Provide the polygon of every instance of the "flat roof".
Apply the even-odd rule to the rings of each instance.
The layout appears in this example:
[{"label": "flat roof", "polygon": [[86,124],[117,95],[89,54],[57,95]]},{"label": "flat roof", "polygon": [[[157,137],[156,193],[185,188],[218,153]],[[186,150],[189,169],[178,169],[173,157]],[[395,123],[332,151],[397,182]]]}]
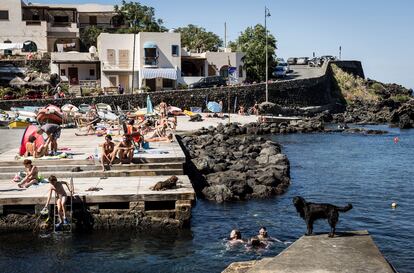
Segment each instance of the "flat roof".
[{"label": "flat roof", "polygon": [[51,55],[51,61],[54,63],[95,63],[100,61],[96,58],[92,58],[90,53],[80,52],[53,52]]},{"label": "flat roof", "polygon": [[114,6],[112,5],[104,5],[92,3],[80,4],[46,4],[48,5],[35,3],[32,5],[26,7],[35,7],[33,6],[40,7],[44,7],[46,6],[50,8],[75,9],[79,12],[114,12]]}]

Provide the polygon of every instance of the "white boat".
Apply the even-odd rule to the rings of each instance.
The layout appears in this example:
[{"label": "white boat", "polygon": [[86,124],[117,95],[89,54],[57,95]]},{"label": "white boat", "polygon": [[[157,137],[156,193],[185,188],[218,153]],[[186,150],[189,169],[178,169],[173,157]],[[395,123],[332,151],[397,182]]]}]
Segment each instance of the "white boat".
[{"label": "white boat", "polygon": [[97,110],[99,111],[103,110],[112,111],[112,109],[110,105],[103,103],[98,103],[95,105]]},{"label": "white boat", "polygon": [[74,113],[79,111],[79,108],[71,104],[66,104],[62,106],[61,109],[63,112],[70,113]]},{"label": "white boat", "polygon": [[101,110],[102,111],[98,111],[98,114],[101,119],[106,120],[114,121],[118,119],[118,116],[115,114],[109,111]]}]

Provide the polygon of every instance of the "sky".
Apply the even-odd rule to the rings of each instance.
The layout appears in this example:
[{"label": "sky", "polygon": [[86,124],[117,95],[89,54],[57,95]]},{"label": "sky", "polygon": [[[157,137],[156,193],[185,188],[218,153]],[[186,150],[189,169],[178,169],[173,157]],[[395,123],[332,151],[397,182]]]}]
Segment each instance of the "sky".
[{"label": "sky", "polygon": [[[314,51],[316,56],[327,55],[339,56],[339,47],[342,46],[342,60],[358,60],[362,62],[366,77],[388,83],[397,83],[409,88],[414,88],[414,0],[348,0],[344,1],[336,0],[237,0],[213,0],[205,1],[183,0],[141,0],[140,3],[155,8],[156,18],[164,19],[164,26],[168,28],[175,28],[192,24],[200,26],[219,35],[224,42],[224,23],[227,23],[227,41],[233,41],[248,27],[259,23],[264,25],[264,10],[266,5],[272,15],[266,19],[269,32],[277,38],[277,57],[286,58],[296,56],[312,56]],[[36,3],[94,3],[114,5],[122,2],[115,0],[32,0]]]}]

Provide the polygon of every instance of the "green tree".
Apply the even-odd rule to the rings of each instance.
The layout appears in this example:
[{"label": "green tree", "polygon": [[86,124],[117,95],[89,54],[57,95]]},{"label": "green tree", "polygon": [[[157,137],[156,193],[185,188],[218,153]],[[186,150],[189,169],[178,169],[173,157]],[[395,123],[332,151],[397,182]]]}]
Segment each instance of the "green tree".
[{"label": "green tree", "polygon": [[126,29],[120,29],[119,32],[124,32],[128,33],[137,32],[161,32],[167,29],[161,25],[163,25],[163,19],[155,19],[155,8],[143,5],[138,2],[127,2],[123,0],[121,6],[115,5],[114,8],[115,12],[117,12],[119,16],[119,20],[126,22],[130,27]]},{"label": "green tree", "polygon": [[97,46],[97,37],[103,32],[105,32],[105,29],[101,29],[95,26],[88,26],[85,28],[80,30],[80,40],[84,51],[88,50],[91,46]]},{"label": "green tree", "polygon": [[222,44],[222,40],[217,35],[212,32],[207,32],[205,28],[199,27],[195,25],[190,24],[187,26],[176,29],[176,33],[177,32],[181,33],[181,45],[186,48],[192,52],[199,52],[197,53],[208,51],[217,51]]},{"label": "green tree", "polygon": [[[265,52],[266,36],[264,25],[258,24],[253,27],[249,27],[237,38],[235,42],[230,42],[229,47],[234,51],[240,51],[245,53],[245,56],[243,57],[244,67],[246,71],[246,80],[260,82],[265,80],[266,62]],[[274,36],[268,33],[268,41],[267,45],[268,55],[268,71],[270,76],[276,65],[276,56],[275,52],[276,46],[276,40]]]}]

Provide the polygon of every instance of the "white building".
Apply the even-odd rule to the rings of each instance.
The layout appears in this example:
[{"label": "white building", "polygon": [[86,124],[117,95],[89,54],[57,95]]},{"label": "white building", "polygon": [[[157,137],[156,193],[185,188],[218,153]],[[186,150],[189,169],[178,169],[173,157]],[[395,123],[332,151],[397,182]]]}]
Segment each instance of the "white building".
[{"label": "white building", "polygon": [[23,49],[14,48],[16,53],[22,53],[30,51],[34,52],[38,51],[43,52],[58,52],[78,51],[81,49],[79,37],[81,29],[91,25],[108,29],[114,29],[126,27],[124,23],[114,11],[113,5],[85,4],[80,4],[76,5],[72,4],[27,4],[23,1],[19,0],[0,0],[0,44],[4,43],[23,44]]},{"label": "white building", "polygon": [[222,52],[189,53],[181,49],[181,34],[172,32],[141,32],[136,35],[135,46],[135,58],[133,58],[134,52],[134,34],[116,34],[102,33],[98,38],[98,52],[101,63],[101,85],[103,88],[110,87],[115,87],[119,84],[127,90],[131,89],[133,83],[134,89],[138,88],[141,89],[145,86],[152,90],[176,89],[178,84],[189,84],[197,81],[206,76],[220,75],[231,78],[234,83],[241,82],[245,79],[242,58],[244,53]]},{"label": "white building", "polygon": [[116,87],[119,83],[127,90],[131,89],[134,84],[134,89],[146,86],[152,90],[172,89],[177,87],[181,67],[180,46],[180,34],[176,33],[140,32],[135,39],[135,53],[134,50],[134,34],[114,34],[102,33],[98,38],[98,52],[101,63],[101,87]]}]

